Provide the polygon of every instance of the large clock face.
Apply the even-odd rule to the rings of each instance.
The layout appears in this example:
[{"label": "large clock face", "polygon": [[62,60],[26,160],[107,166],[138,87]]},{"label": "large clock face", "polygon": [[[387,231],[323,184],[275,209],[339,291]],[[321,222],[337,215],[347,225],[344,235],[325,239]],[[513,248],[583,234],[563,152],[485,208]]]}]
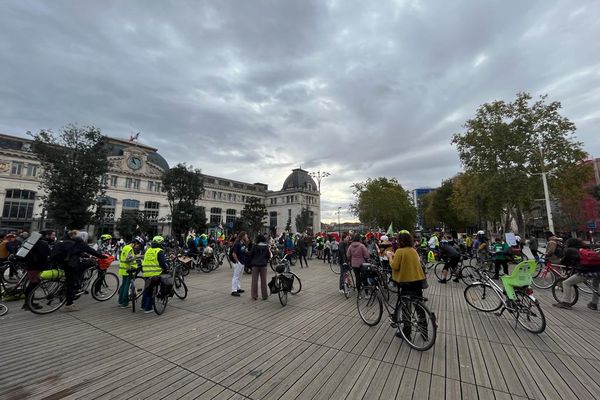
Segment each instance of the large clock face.
[{"label": "large clock face", "polygon": [[142,164],[142,162],[140,158],[136,156],[130,156],[127,162],[128,167],[132,169],[133,170],[137,170],[141,168]]}]

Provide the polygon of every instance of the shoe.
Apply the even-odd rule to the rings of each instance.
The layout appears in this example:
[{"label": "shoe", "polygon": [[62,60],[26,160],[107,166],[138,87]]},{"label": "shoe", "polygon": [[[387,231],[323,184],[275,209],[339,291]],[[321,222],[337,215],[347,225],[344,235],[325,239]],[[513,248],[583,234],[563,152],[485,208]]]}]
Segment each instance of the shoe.
[{"label": "shoe", "polygon": [[120,303],[119,308],[124,309],[128,308],[128,305],[125,305],[121,304]]},{"label": "shoe", "polygon": [[146,314],[151,313],[154,311],[151,309],[149,310],[144,310],[145,315]]},{"label": "shoe", "polygon": [[447,280],[445,279],[439,279],[438,282],[442,284],[446,284],[447,282]]},{"label": "shoe", "polygon": [[592,310],[598,310],[598,308],[597,304],[595,304],[591,302],[587,304],[587,307]]},{"label": "shoe", "polygon": [[338,292],[342,294],[344,294],[344,290],[343,289],[339,289]]},{"label": "shoe", "polygon": [[237,293],[243,293],[246,291],[242,289],[239,289],[238,288]]},{"label": "shoe", "polygon": [[69,312],[80,311],[79,307],[76,305],[74,304],[70,304],[72,305],[65,305],[64,310],[65,312]]},{"label": "shoe", "polygon": [[231,295],[236,297],[240,297],[240,293],[236,292],[232,292]]},{"label": "shoe", "polygon": [[459,282],[459,278],[455,278],[451,280],[454,282]]},{"label": "shoe", "polygon": [[559,303],[554,303],[553,306],[558,308],[569,309],[571,308],[571,305],[567,304],[569,303],[561,302],[557,302]]}]

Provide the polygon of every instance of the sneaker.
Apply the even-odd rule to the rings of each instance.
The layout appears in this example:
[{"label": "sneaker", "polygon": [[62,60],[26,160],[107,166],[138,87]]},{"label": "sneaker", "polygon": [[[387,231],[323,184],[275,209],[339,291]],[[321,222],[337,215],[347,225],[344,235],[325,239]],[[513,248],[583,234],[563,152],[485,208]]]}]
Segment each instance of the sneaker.
[{"label": "sneaker", "polygon": [[239,289],[238,288],[237,293],[243,293],[246,291],[242,289]]},{"label": "sneaker", "polygon": [[151,313],[154,311],[151,309],[149,310],[144,310],[145,315],[146,314]]},{"label": "sneaker", "polygon": [[240,297],[240,293],[236,292],[232,292],[231,295],[236,297]]},{"label": "sneaker", "polygon": [[64,310],[65,312],[69,312],[80,311],[79,307],[76,305],[74,304],[70,304],[72,305],[65,305]]},{"label": "sneaker", "polygon": [[121,304],[120,303],[119,308],[124,309],[128,308],[128,305],[125,305]]},{"label": "sneaker", "polygon": [[561,302],[557,302],[559,303],[554,303],[553,306],[558,308],[569,309],[571,308],[571,305],[567,304],[569,303]]},{"label": "sneaker", "polygon": [[339,289],[339,291],[338,292],[342,294],[344,294],[345,293],[343,289]]},{"label": "sneaker", "polygon": [[445,279],[439,279],[438,282],[442,284],[446,284],[447,282],[447,280]]},{"label": "sneaker", "polygon": [[459,282],[459,278],[455,278],[451,280],[454,282]]},{"label": "sneaker", "polygon": [[587,307],[592,310],[598,310],[598,308],[597,304],[591,302],[587,304]]}]

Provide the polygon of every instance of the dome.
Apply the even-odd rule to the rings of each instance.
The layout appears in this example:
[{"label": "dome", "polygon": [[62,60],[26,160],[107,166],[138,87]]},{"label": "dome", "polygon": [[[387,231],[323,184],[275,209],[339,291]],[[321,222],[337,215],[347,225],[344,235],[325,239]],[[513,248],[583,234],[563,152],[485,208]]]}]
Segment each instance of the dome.
[{"label": "dome", "polygon": [[317,186],[315,182],[312,178],[307,171],[297,168],[298,169],[293,169],[291,174],[287,177],[283,185],[282,190],[301,189],[313,191],[317,192]]},{"label": "dome", "polygon": [[[139,147],[142,147],[147,150],[152,150],[147,153],[147,160],[152,163],[156,165],[165,171],[169,170],[169,166],[166,160],[152,148],[143,145],[139,145]],[[126,145],[122,143],[126,143],[118,139],[109,138],[110,141],[108,145],[108,156],[123,156],[125,148],[133,146],[129,143]]]}]

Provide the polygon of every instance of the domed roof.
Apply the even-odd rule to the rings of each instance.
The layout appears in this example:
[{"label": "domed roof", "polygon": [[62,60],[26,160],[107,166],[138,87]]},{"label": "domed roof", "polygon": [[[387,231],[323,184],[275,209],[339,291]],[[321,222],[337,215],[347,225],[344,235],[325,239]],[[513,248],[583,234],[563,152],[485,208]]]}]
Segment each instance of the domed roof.
[{"label": "domed roof", "polygon": [[[146,146],[141,145],[138,147],[142,147],[147,150],[152,150],[147,153],[147,157],[148,161],[158,166],[165,171],[169,170],[169,166],[166,160],[160,154],[156,152],[156,149]],[[123,156],[125,148],[132,146],[130,145],[126,145],[118,142],[125,142],[119,139],[109,138],[111,140],[108,145],[109,156]]]},{"label": "domed roof", "polygon": [[297,168],[292,170],[292,172],[286,179],[281,190],[300,189],[309,190],[317,192],[317,186],[315,182],[312,178],[307,171],[301,169],[301,168]]}]

